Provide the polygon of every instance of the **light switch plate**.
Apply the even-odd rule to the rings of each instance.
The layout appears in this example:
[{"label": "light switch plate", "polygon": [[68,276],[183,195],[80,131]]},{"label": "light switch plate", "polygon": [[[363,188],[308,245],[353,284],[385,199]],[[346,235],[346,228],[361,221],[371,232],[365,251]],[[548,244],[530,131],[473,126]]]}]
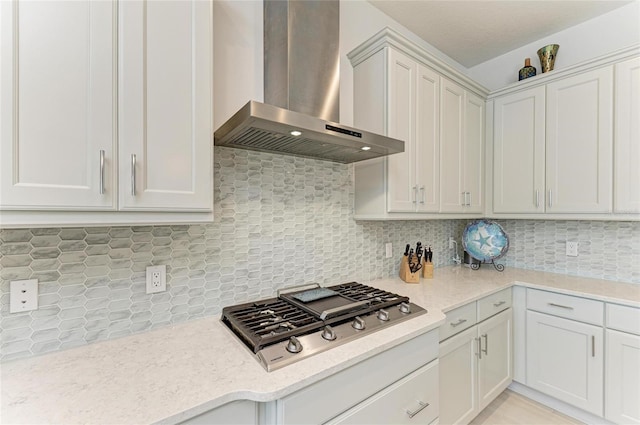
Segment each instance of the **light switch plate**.
[{"label": "light switch plate", "polygon": [[37,310],[38,306],[38,279],[30,279],[26,280],[14,281],[10,282],[10,313],[14,313]]}]

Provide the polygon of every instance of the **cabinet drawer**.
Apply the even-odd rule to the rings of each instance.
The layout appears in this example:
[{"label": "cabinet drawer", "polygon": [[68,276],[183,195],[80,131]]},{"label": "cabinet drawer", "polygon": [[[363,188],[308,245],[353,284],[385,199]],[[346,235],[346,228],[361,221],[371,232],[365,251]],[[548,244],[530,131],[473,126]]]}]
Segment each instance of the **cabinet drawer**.
[{"label": "cabinet drawer", "polygon": [[476,302],[472,302],[461,307],[459,307],[446,313],[446,321],[440,328],[440,341],[448,338],[472,326],[476,323]]},{"label": "cabinet drawer", "polygon": [[256,402],[245,400],[241,400],[232,402],[180,423],[180,425],[206,425],[210,424],[243,425],[258,424],[258,411]]},{"label": "cabinet drawer", "polygon": [[326,378],[277,401],[276,406],[278,423],[283,425],[292,424],[300,425],[324,423],[351,408],[433,360],[437,358],[439,349],[438,340],[438,332],[434,330],[359,363],[347,369]]},{"label": "cabinet drawer", "polygon": [[327,423],[332,425],[363,424],[371,425],[380,424],[402,424],[419,423],[424,424],[432,422],[438,417],[439,403],[438,383],[439,381],[438,360],[435,360],[385,389],[359,405],[332,420]]},{"label": "cabinet drawer", "polygon": [[606,304],[606,327],[608,328],[630,333],[640,335],[640,309],[632,307],[613,304]]},{"label": "cabinet drawer", "polygon": [[477,301],[477,313],[478,323],[512,306],[512,292],[511,288],[507,288]]},{"label": "cabinet drawer", "polygon": [[599,301],[592,300],[573,296],[538,290],[531,289],[527,289],[527,309],[537,311],[586,323],[602,326],[604,317],[604,303]]}]

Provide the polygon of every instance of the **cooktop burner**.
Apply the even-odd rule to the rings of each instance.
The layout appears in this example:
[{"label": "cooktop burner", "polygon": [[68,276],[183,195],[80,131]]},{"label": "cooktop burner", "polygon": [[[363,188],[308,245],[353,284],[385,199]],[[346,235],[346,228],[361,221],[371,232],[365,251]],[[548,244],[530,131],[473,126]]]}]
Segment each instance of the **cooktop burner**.
[{"label": "cooktop burner", "polygon": [[222,322],[231,329],[256,356],[262,365],[269,371],[279,368],[296,361],[421,314],[427,313],[424,309],[409,302],[409,298],[355,282],[323,288],[316,284],[309,286],[286,288],[278,293],[278,297],[224,308],[222,314]]}]

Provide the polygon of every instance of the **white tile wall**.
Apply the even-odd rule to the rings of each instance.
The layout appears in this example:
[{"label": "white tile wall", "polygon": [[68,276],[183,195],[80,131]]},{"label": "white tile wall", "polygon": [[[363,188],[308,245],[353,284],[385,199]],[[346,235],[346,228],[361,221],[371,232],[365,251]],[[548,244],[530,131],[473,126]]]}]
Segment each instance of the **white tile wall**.
[{"label": "white tile wall", "polygon": [[[379,222],[354,222],[353,217],[353,191],[351,167],[346,165],[224,148],[215,148],[215,222],[207,225],[29,229],[23,230],[0,230],[0,361],[54,351],[121,336],[203,316],[218,315],[223,306],[274,295],[278,287],[311,282],[326,284],[396,275],[403,244],[420,241],[433,247],[435,266],[449,264],[452,253],[446,246],[449,235],[459,239],[466,221],[453,220]],[[509,220],[501,222],[510,237],[510,250],[504,261],[506,265],[640,283],[640,223],[524,221]],[[39,310],[9,315],[9,281],[36,277],[40,283]],[[167,292],[150,295],[145,294],[145,267],[153,264],[167,264]],[[573,237],[581,242],[580,255],[577,259],[565,257],[563,240]],[[385,242],[393,242],[394,258],[384,259]]]}]

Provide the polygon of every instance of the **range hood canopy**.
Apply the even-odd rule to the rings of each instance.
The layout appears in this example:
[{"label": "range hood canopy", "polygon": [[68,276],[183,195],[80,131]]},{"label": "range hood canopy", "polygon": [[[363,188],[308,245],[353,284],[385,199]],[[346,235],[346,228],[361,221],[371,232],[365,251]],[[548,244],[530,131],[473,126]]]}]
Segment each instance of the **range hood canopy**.
[{"label": "range hood canopy", "polygon": [[214,133],[215,145],[306,157],[336,162],[347,163],[374,158],[404,151],[404,142],[399,140],[337,124],[339,117],[339,0],[264,0],[264,71],[265,103],[250,101]]}]

